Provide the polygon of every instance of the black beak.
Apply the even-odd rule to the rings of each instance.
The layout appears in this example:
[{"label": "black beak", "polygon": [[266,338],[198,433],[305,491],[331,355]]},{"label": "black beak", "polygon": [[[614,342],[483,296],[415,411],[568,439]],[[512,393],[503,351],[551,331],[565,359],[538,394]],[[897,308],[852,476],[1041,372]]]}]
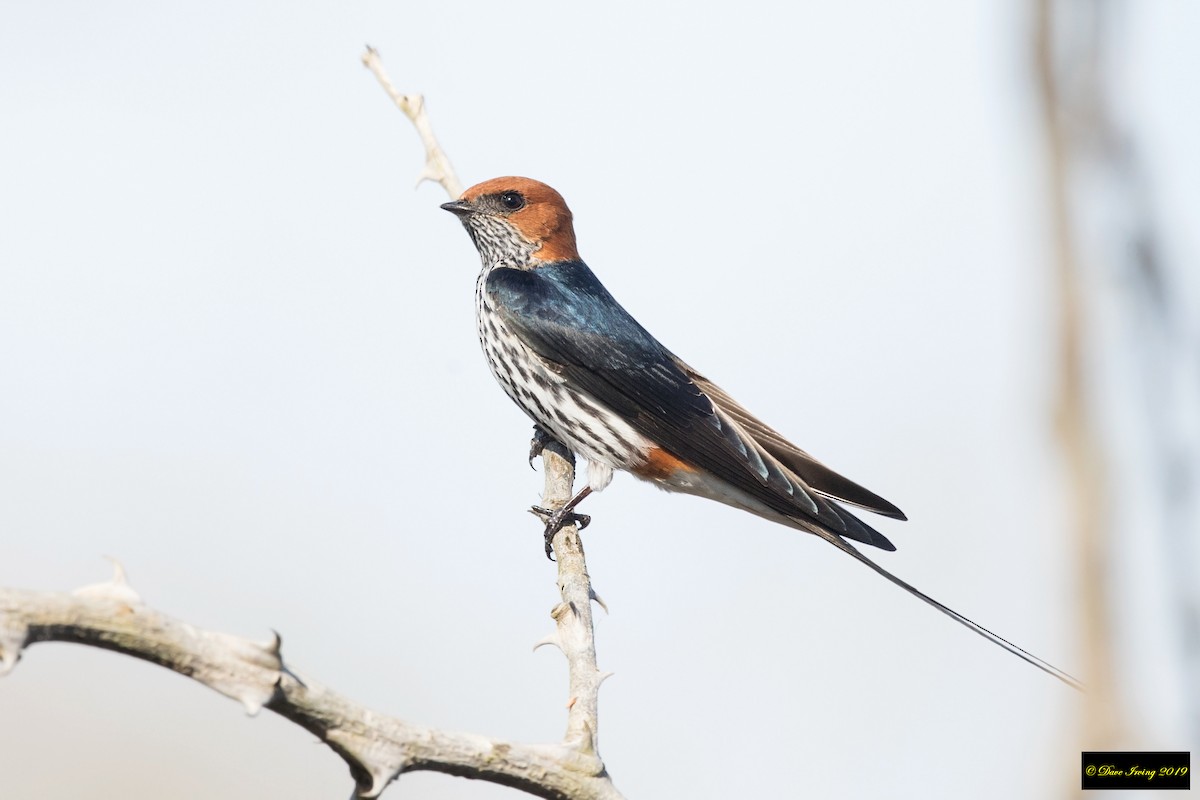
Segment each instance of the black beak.
[{"label": "black beak", "polygon": [[461,218],[473,214],[476,210],[472,203],[461,200],[457,200],[440,205],[441,208],[452,213]]}]

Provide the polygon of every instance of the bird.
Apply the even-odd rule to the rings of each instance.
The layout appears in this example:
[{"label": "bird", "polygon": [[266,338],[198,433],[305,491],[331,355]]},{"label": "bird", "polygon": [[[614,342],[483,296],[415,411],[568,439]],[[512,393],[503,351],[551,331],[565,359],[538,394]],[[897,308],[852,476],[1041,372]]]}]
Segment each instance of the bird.
[{"label": "bird", "polygon": [[486,180],[440,207],[459,217],[482,261],[475,292],[476,329],[488,366],[503,390],[535,423],[535,444],[552,437],[587,462],[587,483],[560,510],[532,509],[545,517],[547,557],[553,535],[568,522],[585,526],[590,519],[573,511],[584,498],[609,486],[615,471],[623,471],[666,490],[708,498],[820,538],[985,639],[1079,690],[1083,684],[1066,672],[1014,644],[910,585],[866,556],[854,543],[891,551],[896,547],[882,534],[850,512],[847,506],[903,521],[907,517],[897,506],[831,469],[753,415],[726,392],[659,342],[616,300],[579,256],[571,211],[556,189],[530,178],[509,176]]}]

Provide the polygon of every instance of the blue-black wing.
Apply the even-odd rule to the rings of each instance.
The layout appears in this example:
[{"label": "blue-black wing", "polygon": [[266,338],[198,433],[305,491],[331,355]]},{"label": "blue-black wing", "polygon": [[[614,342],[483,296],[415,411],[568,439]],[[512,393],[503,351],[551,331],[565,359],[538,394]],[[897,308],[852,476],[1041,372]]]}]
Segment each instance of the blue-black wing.
[{"label": "blue-black wing", "polygon": [[830,496],[893,517],[904,518],[895,506],[811,459],[670,353],[613,298],[584,263],[571,260],[529,270],[498,268],[489,273],[485,287],[507,327],[574,385],[625,419],[636,431],[686,463],[712,473],[778,513],[822,527],[838,535],[893,551],[894,546],[880,533],[824,498]]}]

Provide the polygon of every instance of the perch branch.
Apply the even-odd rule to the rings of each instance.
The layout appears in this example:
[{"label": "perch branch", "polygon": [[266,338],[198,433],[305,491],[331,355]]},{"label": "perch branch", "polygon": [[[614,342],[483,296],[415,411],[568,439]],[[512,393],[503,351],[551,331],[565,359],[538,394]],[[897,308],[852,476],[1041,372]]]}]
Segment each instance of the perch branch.
[{"label": "perch branch", "polygon": [[[558,585],[562,600],[550,613],[556,624],[556,632],[538,644],[556,644],[567,658],[569,675],[568,723],[564,742],[598,758],[598,694],[600,685],[611,673],[601,673],[597,666],[591,608],[591,600],[599,600],[592,589],[581,540],[574,524],[562,529],[553,539],[553,547],[558,567]],[[546,480],[542,503],[544,508],[560,508],[571,499],[574,474],[574,457],[559,442],[551,442],[541,451]]]},{"label": "perch branch", "polygon": [[[562,601],[551,611],[557,630],[537,644],[556,645],[567,657],[569,676],[568,722],[564,744],[598,761],[598,693],[600,685],[608,676],[597,669],[591,608],[592,599],[602,603],[592,589],[582,546],[576,525],[564,527],[554,538],[553,546],[558,566],[558,585]],[[405,95],[396,89],[387,74],[378,51],[368,46],[362,59],[395,103],[417,128],[426,149],[426,169],[422,176],[440,183],[453,200],[463,193],[448,158],[433,135],[421,95]],[[558,442],[549,442],[541,451],[545,476],[545,487],[541,506],[550,509],[562,508],[571,498],[574,479],[573,455]]]}]

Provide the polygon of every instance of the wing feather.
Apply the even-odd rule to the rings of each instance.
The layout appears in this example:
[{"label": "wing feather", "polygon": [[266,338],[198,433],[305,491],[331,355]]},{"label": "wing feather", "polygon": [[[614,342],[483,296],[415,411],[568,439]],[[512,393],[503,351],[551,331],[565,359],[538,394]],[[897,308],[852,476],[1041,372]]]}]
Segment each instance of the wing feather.
[{"label": "wing feather", "polygon": [[677,357],[672,356],[676,364],[713,402],[720,409],[741,425],[763,448],[796,474],[813,490],[830,498],[885,516],[902,520],[908,519],[900,509],[885,499],[836,472],[794,445],[780,434],[755,417],[720,388]]}]

